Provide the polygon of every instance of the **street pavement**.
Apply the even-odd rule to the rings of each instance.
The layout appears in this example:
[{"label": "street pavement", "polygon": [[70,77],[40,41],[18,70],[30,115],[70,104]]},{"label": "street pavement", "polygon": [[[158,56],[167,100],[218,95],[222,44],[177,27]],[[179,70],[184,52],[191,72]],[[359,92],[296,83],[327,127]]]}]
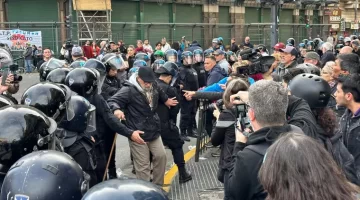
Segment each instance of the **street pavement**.
[{"label": "street pavement", "polygon": [[[132,171],[132,167],[130,157],[130,151],[129,146],[128,139],[120,135],[117,136],[116,147],[116,165],[118,169],[120,168],[123,174],[124,174],[131,177],[136,177],[130,172]],[[38,73],[31,73],[29,74],[21,74],[23,77],[23,79],[20,83],[19,93],[13,95],[20,103],[20,99],[24,91],[31,86],[39,82],[39,77]],[[184,153],[188,152],[189,150],[193,148],[196,143],[196,139],[192,138],[190,142],[186,142],[183,147]],[[169,170],[173,164],[173,160],[171,152],[169,149],[166,149],[167,157],[167,165],[166,170]],[[179,124],[180,115],[178,117],[178,122]]]}]

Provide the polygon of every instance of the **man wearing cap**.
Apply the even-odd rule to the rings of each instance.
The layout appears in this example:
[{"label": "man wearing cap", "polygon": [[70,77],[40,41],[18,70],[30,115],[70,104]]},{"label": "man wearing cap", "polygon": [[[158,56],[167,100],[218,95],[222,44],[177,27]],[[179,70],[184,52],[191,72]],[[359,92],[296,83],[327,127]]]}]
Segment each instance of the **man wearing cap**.
[{"label": "man wearing cap", "polygon": [[349,37],[345,37],[344,40],[344,45],[347,46],[351,46],[351,38]]},{"label": "man wearing cap", "polygon": [[225,58],[225,52],[220,49],[216,50],[213,54],[215,57],[217,63],[227,74],[229,73],[229,69],[230,65]]},{"label": "man wearing cap", "polygon": [[298,56],[298,52],[294,47],[290,46],[286,46],[285,48],[281,49],[279,49],[280,53],[280,63],[277,68],[275,73],[281,77],[282,77],[283,74],[286,73],[287,70],[291,68],[295,68],[298,64],[296,60],[297,56]]},{"label": "man wearing cap", "polygon": [[[191,174],[186,170],[185,165],[184,155],[183,148],[184,141],[181,139],[178,127],[176,127],[176,122],[180,107],[179,105],[170,108],[163,104],[159,104],[156,111],[160,119],[161,129],[161,136],[163,143],[171,149],[174,161],[177,166],[179,170],[179,182],[182,183],[186,182],[192,179]],[[164,91],[165,91],[169,98],[173,98],[180,99],[179,93],[178,93],[176,88],[171,85],[177,75],[177,66],[175,63],[167,62],[156,71],[154,72],[160,76],[156,81],[158,86]]]},{"label": "man wearing cap", "polygon": [[125,82],[124,86],[113,96],[108,99],[108,103],[111,109],[118,118],[124,120],[126,126],[131,130],[138,130],[142,131],[141,137],[145,142],[145,144],[139,144],[130,140],[129,141],[130,148],[134,163],[137,178],[147,181],[150,181],[151,175],[150,156],[149,151],[153,156],[152,162],[153,170],[153,183],[159,185],[163,185],[166,163],[166,154],[160,134],[161,129],[159,116],[155,113],[159,103],[162,103],[169,107],[178,105],[176,98],[168,99],[167,95],[158,86],[155,82],[155,75],[150,67],[140,67],[138,72],[129,78],[129,81]]},{"label": "man wearing cap", "polygon": [[79,46],[74,46],[72,49],[71,55],[72,53],[72,58],[73,62],[78,61],[84,61],[84,63],[87,59],[84,57],[83,56],[83,52],[81,47]]},{"label": "man wearing cap", "polygon": [[304,63],[297,65],[296,68],[300,68],[302,69],[307,73],[315,74],[320,76],[320,66],[319,68],[320,62],[320,56],[315,52],[307,52],[304,57]]},{"label": "man wearing cap", "polygon": [[333,45],[331,43],[327,42],[325,42],[322,46],[322,50],[323,54],[321,60],[321,68],[323,68],[327,62],[331,61],[335,61],[335,56],[333,52]]}]

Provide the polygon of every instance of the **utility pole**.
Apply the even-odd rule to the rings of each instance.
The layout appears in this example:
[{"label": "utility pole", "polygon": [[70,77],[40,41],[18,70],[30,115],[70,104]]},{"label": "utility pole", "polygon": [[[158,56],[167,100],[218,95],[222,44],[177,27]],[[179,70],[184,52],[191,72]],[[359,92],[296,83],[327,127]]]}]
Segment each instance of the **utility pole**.
[{"label": "utility pole", "polygon": [[69,14],[69,36],[70,38],[68,39],[72,40],[73,36],[73,32],[72,21],[72,0],[69,0],[69,12],[68,10]]},{"label": "utility pole", "polygon": [[[357,11],[359,3],[358,0],[355,0],[355,14],[354,12],[355,16],[355,20],[354,23],[358,24],[357,17]],[[358,36],[358,28],[356,31],[356,35]],[[357,27],[359,26],[357,25],[356,25]]]},{"label": "utility pole", "polygon": [[279,1],[275,0],[275,1],[271,6],[271,16],[272,20],[271,33],[271,47],[275,46],[278,42],[278,22],[279,24],[278,17],[279,5]]}]

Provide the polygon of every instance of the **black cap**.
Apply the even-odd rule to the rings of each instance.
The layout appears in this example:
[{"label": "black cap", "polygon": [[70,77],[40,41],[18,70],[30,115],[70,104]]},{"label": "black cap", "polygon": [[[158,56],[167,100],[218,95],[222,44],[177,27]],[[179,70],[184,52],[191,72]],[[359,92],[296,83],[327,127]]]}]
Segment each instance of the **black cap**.
[{"label": "black cap", "polygon": [[149,67],[140,67],[138,71],[138,76],[145,82],[146,82],[150,83],[155,82],[155,77],[153,72],[151,68]]},{"label": "black cap", "polygon": [[171,75],[171,73],[166,69],[167,68],[162,67],[158,68],[155,72],[157,74],[166,74]]}]

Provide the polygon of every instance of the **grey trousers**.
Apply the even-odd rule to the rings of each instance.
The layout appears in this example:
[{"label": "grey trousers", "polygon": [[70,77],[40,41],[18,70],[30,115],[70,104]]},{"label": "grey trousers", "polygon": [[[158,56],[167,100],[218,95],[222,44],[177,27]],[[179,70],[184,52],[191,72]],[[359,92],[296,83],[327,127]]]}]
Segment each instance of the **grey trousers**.
[{"label": "grey trousers", "polygon": [[148,141],[145,145],[141,145],[129,140],[130,148],[133,159],[135,169],[137,178],[146,181],[150,181],[151,177],[151,172],[150,151],[153,157],[152,163],[153,167],[153,183],[162,186],[164,182],[164,178],[166,165],[166,154],[164,146],[160,135],[156,140],[149,142]]}]

